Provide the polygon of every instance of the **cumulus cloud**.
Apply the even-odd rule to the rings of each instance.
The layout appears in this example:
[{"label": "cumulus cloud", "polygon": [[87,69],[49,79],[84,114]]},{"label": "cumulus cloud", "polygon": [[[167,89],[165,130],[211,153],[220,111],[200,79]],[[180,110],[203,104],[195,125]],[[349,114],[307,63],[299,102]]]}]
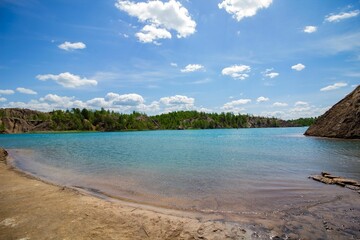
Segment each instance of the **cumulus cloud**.
[{"label": "cumulus cloud", "polygon": [[116,111],[123,112],[142,111],[151,112],[157,110],[157,105],[153,103],[146,105],[144,100],[142,96],[134,93],[120,95],[120,94],[109,92],[105,97],[101,98],[95,98],[84,101],[76,99],[75,97],[61,96],[54,94],[49,94],[37,100],[32,100],[26,103],[24,102],[12,102],[8,103],[6,107],[11,107],[28,108],[36,110],[45,111],[51,111],[55,109],[64,109],[79,108],[98,109],[103,108]]},{"label": "cumulus cloud", "polygon": [[17,91],[24,94],[35,95],[38,93],[30,89],[19,87],[15,89],[17,90]]},{"label": "cumulus cloud", "polygon": [[266,97],[261,96],[259,97],[258,97],[256,101],[259,103],[262,102],[266,102],[270,100],[270,99]]},{"label": "cumulus cloud", "polygon": [[330,22],[338,22],[342,20],[358,16],[360,12],[359,10],[352,10],[354,11],[346,12],[342,12],[338,14],[331,14],[325,17],[325,21]]},{"label": "cumulus cloud", "polygon": [[81,78],[80,76],[72,74],[68,72],[64,72],[66,73],[61,73],[57,75],[52,74],[38,75],[35,77],[39,80],[43,81],[52,80],[56,82],[58,84],[64,86],[62,87],[70,88],[74,88],[84,86],[96,86],[98,81],[94,80],[85,78]]},{"label": "cumulus cloud", "polygon": [[181,72],[185,73],[198,71],[203,70],[204,70],[204,66],[199,64],[189,64],[183,69],[181,69]]},{"label": "cumulus cloud", "polygon": [[302,71],[305,67],[306,66],[300,63],[297,64],[292,66],[291,69],[298,71]]},{"label": "cumulus cloud", "polygon": [[171,33],[164,28],[160,28],[154,25],[145,25],[140,32],[139,32],[135,34],[138,38],[140,42],[147,43],[154,43],[158,45],[160,45],[161,44],[156,41],[158,39],[167,39],[165,38],[171,39]]},{"label": "cumulus cloud", "polygon": [[266,69],[265,72],[262,72],[263,75],[268,78],[272,78],[271,79],[276,77],[279,76],[279,73],[273,71],[274,69],[272,68],[270,69]]},{"label": "cumulus cloud", "polygon": [[304,27],[303,32],[308,33],[313,33],[317,31],[317,27],[315,26],[305,26],[305,29]]},{"label": "cumulus cloud", "polygon": [[227,67],[222,70],[222,74],[225,75],[230,76],[235,79],[244,80],[250,76],[246,73],[249,73],[251,70],[250,66],[244,65],[232,65],[234,66]]},{"label": "cumulus cloud", "polygon": [[321,91],[327,91],[336,90],[336,89],[344,87],[348,85],[347,83],[339,82],[340,83],[335,83],[335,84],[324,87],[319,90]]},{"label": "cumulus cloud", "polygon": [[68,97],[64,96],[64,97],[56,95],[57,94],[47,94],[45,97],[41,98],[40,99],[41,102],[46,102],[54,104],[57,107],[68,108],[73,107],[73,99],[74,101],[75,97]]},{"label": "cumulus cloud", "polygon": [[266,8],[268,8],[272,2],[272,0],[224,0],[224,1],[218,4],[219,9],[223,9],[230,14],[238,21],[239,21],[246,17],[251,17],[255,15],[259,9]]},{"label": "cumulus cloud", "polygon": [[274,78],[280,75],[278,74],[280,73],[275,72],[271,72],[266,74],[265,75],[265,76],[270,78]]},{"label": "cumulus cloud", "polygon": [[10,89],[5,90],[1,90],[0,88],[0,95],[10,95],[16,93],[12,90],[8,90]]},{"label": "cumulus cloud", "polygon": [[266,112],[262,112],[262,114],[260,115],[272,117],[271,116],[283,119],[294,119],[308,117],[314,117],[322,115],[323,113],[327,111],[330,107],[326,107],[306,106],[298,106],[293,108],[292,108],[282,111]]},{"label": "cumulus cloud", "polygon": [[178,64],[173,62],[169,64],[171,65],[170,66],[174,67],[178,67]]},{"label": "cumulus cloud", "polygon": [[133,93],[120,95],[119,94],[110,92],[110,93],[107,94],[106,97],[113,105],[118,105],[135,106],[141,104],[143,104],[145,101],[141,95]]},{"label": "cumulus cloud", "polygon": [[6,98],[0,97],[0,102],[6,102],[8,100]]},{"label": "cumulus cloud", "polygon": [[301,101],[297,101],[295,104],[295,106],[307,106],[310,104],[307,102]]},{"label": "cumulus cloud", "polygon": [[196,27],[196,22],[191,17],[187,9],[179,2],[175,0],[171,0],[165,3],[159,0],[154,0],[146,2],[134,2],[126,0],[119,0],[114,4],[119,10],[124,11],[131,16],[138,18],[139,22],[145,23],[144,28],[138,33],[136,35],[141,42],[149,43],[150,42],[157,43],[156,40],[158,39],[171,38],[170,30],[177,31],[177,38],[185,38],[195,33]]},{"label": "cumulus cloud", "polygon": [[82,42],[75,42],[73,43],[66,41],[65,42],[57,46],[59,47],[59,48],[64,50],[67,51],[71,51],[79,49],[85,49],[86,47],[86,45]]},{"label": "cumulus cloud", "polygon": [[195,100],[194,98],[190,98],[186,96],[180,95],[174,95],[176,96],[165,97],[161,98],[160,101],[163,104],[168,106],[173,105],[185,104],[189,105],[193,105]]},{"label": "cumulus cloud", "polygon": [[230,112],[239,113],[245,110],[243,107],[239,107],[246,104],[247,104],[251,102],[251,99],[238,99],[240,100],[235,100],[224,104],[221,108],[223,110],[227,112]]},{"label": "cumulus cloud", "polygon": [[272,106],[279,107],[285,107],[289,105],[286,103],[280,102],[276,102],[272,104],[274,105]]},{"label": "cumulus cloud", "polygon": [[175,95],[173,96],[160,98],[159,103],[163,105],[164,107],[163,112],[167,112],[185,110],[191,110],[195,109],[194,102],[195,104],[195,99],[193,98],[182,95]]},{"label": "cumulus cloud", "polygon": [[88,106],[83,102],[79,100],[77,100],[73,97],[59,96],[55,94],[47,94],[46,96],[41,98],[38,100],[32,100],[26,103],[24,102],[12,102],[8,103],[6,107],[19,108],[27,108],[42,111],[51,111],[55,109],[61,109],[80,108],[84,108]]}]

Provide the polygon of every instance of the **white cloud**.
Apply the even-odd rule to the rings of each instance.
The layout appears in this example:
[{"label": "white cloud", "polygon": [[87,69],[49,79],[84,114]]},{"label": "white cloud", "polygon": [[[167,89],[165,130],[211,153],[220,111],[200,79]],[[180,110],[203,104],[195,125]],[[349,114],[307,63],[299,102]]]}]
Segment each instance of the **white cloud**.
[{"label": "white cloud", "polygon": [[49,102],[58,103],[62,104],[71,102],[74,98],[75,97],[62,97],[55,94],[48,94],[44,97],[39,99],[41,100],[39,101],[44,101]]},{"label": "white cloud", "polygon": [[174,62],[170,63],[170,66],[174,67],[178,67],[178,64],[176,63],[172,63]]},{"label": "white cloud", "polygon": [[330,22],[338,22],[342,20],[358,16],[360,12],[359,10],[352,10],[354,11],[346,12],[342,12],[338,14],[331,14],[327,16],[326,15],[325,21]]},{"label": "white cloud", "polygon": [[16,89],[17,91],[24,94],[35,95],[38,93],[30,89],[20,87]]},{"label": "white cloud", "polygon": [[287,105],[289,104],[280,102],[276,102],[272,104],[274,105],[272,106],[279,107],[284,107],[289,106]]},{"label": "white cloud", "polygon": [[92,99],[91,99],[87,101],[86,102],[87,106],[89,106],[89,108],[103,108],[107,109],[111,108],[111,103],[107,101],[103,98],[94,98]]},{"label": "white cloud", "polygon": [[321,115],[329,109],[329,107],[325,107],[307,106],[299,106],[301,107],[296,107],[288,110],[287,114],[285,117],[285,119],[294,119],[302,117],[312,117]]},{"label": "white cloud", "polygon": [[259,9],[266,8],[268,8],[272,2],[272,0],[224,0],[224,1],[218,4],[219,9],[223,9],[230,14],[238,21],[239,21],[246,17],[251,17],[255,15]]},{"label": "white cloud", "polygon": [[118,9],[127,12],[130,16],[137,17],[139,21],[145,23],[144,28],[138,33],[136,35],[141,42],[151,42],[156,43],[155,39],[171,38],[170,30],[176,30],[178,38],[185,38],[195,33],[196,23],[189,14],[187,9],[181,5],[181,3],[175,0],[171,0],[165,3],[159,0],[154,0],[146,2],[133,2],[126,0],[119,0],[114,4]]},{"label": "white cloud", "polygon": [[0,94],[5,95],[10,95],[16,93],[12,90],[7,90],[9,89],[5,90],[0,90]]},{"label": "white cloud", "polygon": [[59,96],[55,94],[48,94],[44,97],[43,97],[38,100],[32,100],[26,103],[22,102],[10,102],[6,107],[28,108],[30,109],[42,111],[51,111],[55,109],[63,109],[78,108],[82,108],[87,107],[87,105],[81,101],[77,100],[76,101],[74,97]]},{"label": "white cloud", "polygon": [[269,73],[268,73],[264,75],[270,78],[274,78],[280,75],[278,74],[280,73],[273,72]]},{"label": "white cloud", "polygon": [[235,100],[224,104],[222,108],[221,106],[221,109],[229,111],[239,112],[239,110],[241,111],[245,109],[241,108],[238,108],[238,106],[247,104],[251,102],[251,99],[238,99],[240,100]]},{"label": "white cloud", "polygon": [[6,98],[0,97],[0,102],[6,102],[8,100]]},{"label": "white cloud", "polygon": [[181,72],[185,73],[198,71],[203,70],[204,70],[204,66],[203,66],[199,64],[189,64],[183,69],[181,69]]},{"label": "white cloud", "polygon": [[259,97],[258,97],[256,101],[260,103],[261,102],[266,102],[270,100],[270,99],[266,97],[261,96]]},{"label": "white cloud", "polygon": [[295,104],[295,106],[307,106],[310,104],[307,102],[301,101],[297,101]]},{"label": "white cloud", "polygon": [[112,104],[113,105],[118,105],[135,106],[141,104],[142,104],[145,102],[142,96],[134,93],[128,94],[118,95],[120,94],[110,92],[106,95],[106,99],[108,99]]},{"label": "white cloud", "polygon": [[173,96],[167,97],[160,98],[160,99],[159,103],[163,104],[165,108],[164,108],[163,112],[168,112],[184,110],[191,110],[195,109],[194,103],[195,101],[195,99],[193,98],[181,95],[177,95]]},{"label": "white cloud", "polygon": [[303,30],[303,32],[308,33],[313,33],[317,31],[317,27],[315,26],[306,26]]},{"label": "white cloud", "polygon": [[65,42],[57,46],[59,47],[59,48],[64,50],[66,51],[70,51],[78,49],[85,49],[86,47],[86,45],[82,42],[75,42],[73,43],[66,41]]},{"label": "white cloud", "polygon": [[152,103],[148,105],[144,105],[145,101],[141,95],[135,94],[125,94],[121,95],[116,93],[109,93],[103,98],[95,98],[85,101],[78,100],[74,97],[61,96],[54,94],[49,94],[37,100],[32,100],[26,103],[22,102],[11,102],[5,107],[11,107],[28,108],[36,110],[45,111],[51,111],[55,109],[62,109],[81,108],[96,109],[103,108],[116,111],[123,112],[142,111],[151,112],[156,110],[156,104]]},{"label": "white cloud", "polygon": [[340,83],[336,83],[332,85],[330,85],[320,89],[320,91],[328,91],[335,90],[339,88],[344,87],[348,85],[347,83],[339,82]]},{"label": "white cloud", "polygon": [[251,70],[250,66],[244,65],[234,65],[223,69],[222,72],[223,75],[227,75],[230,76],[235,79],[244,80],[250,76],[247,73],[251,71]]},{"label": "white cloud", "polygon": [[266,77],[271,78],[271,79],[276,77],[279,76],[279,73],[275,72],[273,72],[274,69],[272,68],[270,69],[266,69],[264,73],[263,71],[263,75]]},{"label": "white cloud", "polygon": [[294,119],[308,117],[314,117],[322,115],[323,113],[327,111],[330,107],[326,107],[306,106],[300,106],[292,108],[282,111],[266,112],[262,112],[261,115],[266,116],[271,116],[283,119]]},{"label": "white cloud", "polygon": [[139,32],[135,34],[138,38],[140,42],[147,43],[154,43],[158,45],[161,45],[156,41],[154,40],[159,39],[171,39],[171,33],[164,28],[158,28],[157,26],[153,25],[145,25],[140,32]]},{"label": "white cloud", "polygon": [[220,108],[226,112],[239,113],[244,112],[245,110],[245,108],[241,106],[248,104],[252,101],[249,99],[238,99],[240,100],[235,100],[224,104],[224,105]]},{"label": "white cloud", "polygon": [[80,76],[72,74],[68,72],[64,72],[66,73],[61,73],[57,75],[49,74],[42,75],[38,75],[35,77],[39,80],[43,81],[52,80],[66,88],[74,88],[84,86],[96,86],[98,81],[94,80],[85,78],[81,78]]},{"label": "white cloud", "polygon": [[189,105],[193,105],[195,100],[194,98],[190,98],[186,96],[180,95],[177,95],[169,97],[164,97],[160,99],[160,102],[163,104],[168,106],[173,105],[185,104]]},{"label": "white cloud", "polygon": [[305,67],[306,66],[300,63],[297,64],[292,66],[291,69],[298,71],[302,71]]}]

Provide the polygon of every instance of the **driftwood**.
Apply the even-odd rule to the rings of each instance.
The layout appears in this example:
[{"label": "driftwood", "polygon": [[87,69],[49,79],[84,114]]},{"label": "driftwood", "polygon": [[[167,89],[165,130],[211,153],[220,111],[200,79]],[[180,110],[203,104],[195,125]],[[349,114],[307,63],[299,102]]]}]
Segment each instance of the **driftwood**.
[{"label": "driftwood", "polygon": [[321,175],[315,175],[308,177],[316,181],[318,181],[327,184],[335,184],[340,186],[345,187],[358,192],[359,194],[360,192],[360,183],[355,180],[332,175],[329,173],[325,172],[321,172]]}]

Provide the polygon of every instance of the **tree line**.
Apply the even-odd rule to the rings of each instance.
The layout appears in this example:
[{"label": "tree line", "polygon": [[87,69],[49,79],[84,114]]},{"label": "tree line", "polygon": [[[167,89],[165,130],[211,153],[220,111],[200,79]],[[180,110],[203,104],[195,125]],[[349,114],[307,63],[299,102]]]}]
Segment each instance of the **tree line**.
[{"label": "tree line", "polygon": [[[178,111],[151,116],[135,111],[129,114],[121,113],[104,109],[96,110],[73,108],[68,110],[56,110],[46,113],[34,111],[26,116],[26,120],[34,122],[46,122],[50,131],[120,131],[143,130],[187,129],[209,129],[232,128],[249,128],[272,127],[284,127],[307,126],[311,125],[315,120],[315,118],[302,118],[294,120],[282,120],[277,118],[252,116],[247,114],[221,113],[209,113],[194,111]],[[0,110],[0,117],[6,117],[6,112]]]}]

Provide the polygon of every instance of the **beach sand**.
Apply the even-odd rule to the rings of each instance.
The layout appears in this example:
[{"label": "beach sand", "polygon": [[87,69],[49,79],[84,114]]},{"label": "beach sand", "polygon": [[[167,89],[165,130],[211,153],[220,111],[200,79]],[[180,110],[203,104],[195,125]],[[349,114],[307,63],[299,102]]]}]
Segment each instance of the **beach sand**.
[{"label": "beach sand", "polygon": [[336,186],[325,186],[334,189],[334,194],[326,195],[321,201],[313,202],[278,212],[256,216],[239,216],[231,221],[225,221],[223,216],[218,216],[214,214],[202,214],[194,212],[186,212],[137,204],[99,196],[95,196],[77,189],[67,188],[48,183],[21,172],[7,164],[0,151],[0,239],[20,239],[24,240],[37,239],[360,239],[360,193]]}]

